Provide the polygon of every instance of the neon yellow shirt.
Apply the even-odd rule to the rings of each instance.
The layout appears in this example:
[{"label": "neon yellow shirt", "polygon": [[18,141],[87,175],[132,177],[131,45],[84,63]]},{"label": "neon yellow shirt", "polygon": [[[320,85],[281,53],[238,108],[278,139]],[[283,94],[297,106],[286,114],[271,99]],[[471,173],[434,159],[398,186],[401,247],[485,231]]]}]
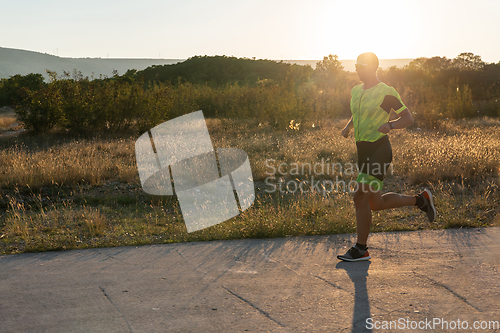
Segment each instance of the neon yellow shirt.
[{"label": "neon yellow shirt", "polygon": [[392,108],[398,114],[406,108],[396,90],[382,82],[380,82],[376,85],[364,91],[362,83],[352,88],[351,93],[351,100],[350,104],[352,115],[356,141],[364,141],[373,142],[386,135],[378,131],[379,127],[389,121],[390,112]]}]

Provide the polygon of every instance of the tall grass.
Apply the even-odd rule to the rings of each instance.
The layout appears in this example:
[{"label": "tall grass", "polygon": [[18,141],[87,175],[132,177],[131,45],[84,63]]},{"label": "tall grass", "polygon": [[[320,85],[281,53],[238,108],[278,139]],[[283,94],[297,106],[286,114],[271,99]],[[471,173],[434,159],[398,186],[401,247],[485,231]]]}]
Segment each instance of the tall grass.
[{"label": "tall grass", "polygon": [[[397,135],[394,141],[395,153],[395,173],[407,175],[413,184],[428,183],[435,183],[439,181],[463,181],[470,184],[476,181],[498,176],[498,170],[500,159],[500,141],[497,136],[500,123],[495,119],[483,119],[483,125],[471,126],[464,122],[445,121],[441,125],[442,129],[438,132],[426,130]],[[479,121],[475,120],[471,124]]]},{"label": "tall grass", "polygon": [[27,136],[22,139],[7,139],[0,153],[0,168],[2,172],[0,179],[0,187],[5,188],[25,188],[29,186],[33,191],[43,187],[52,186],[56,184],[61,185],[74,186],[80,184],[101,185],[105,180],[114,179],[124,182],[134,182],[137,178],[134,154],[134,142],[133,138],[111,139],[77,139],[71,140],[65,139],[59,142],[57,137],[43,136],[33,137]]},{"label": "tall grass", "polygon": [[10,116],[12,117],[1,117],[0,120],[0,130],[4,130],[9,128],[12,125],[17,122],[17,120],[15,116]]},{"label": "tall grass", "polygon": [[[275,237],[353,232],[355,228],[354,207],[349,193],[303,193],[269,192],[269,184],[291,179],[306,180],[312,175],[307,171],[298,175],[290,175],[290,166],[320,163],[354,163],[356,159],[354,139],[340,137],[340,131],[346,121],[325,121],[320,128],[304,122],[302,130],[275,131],[272,125],[248,120],[208,119],[207,123],[214,147],[236,147],[248,152],[255,182],[257,197],[253,206],[235,218],[212,227],[188,235],[175,197],[156,197],[145,194],[140,187],[134,156],[135,137],[82,139],[54,136],[26,136],[0,138],[0,203],[6,212],[0,216],[0,253],[9,253],[77,248],[255,237]],[[378,231],[499,225],[499,195],[500,139],[497,135],[500,125],[496,119],[485,118],[471,121],[448,121],[440,123],[440,130],[401,130],[390,133],[394,156],[394,173],[384,181],[384,190],[408,194],[416,193],[426,187],[433,191],[438,209],[436,222],[429,224],[421,212],[411,207],[374,213],[373,231]],[[269,159],[275,165],[283,163],[282,173],[270,175]],[[340,176],[345,182],[354,179],[355,175],[337,174],[322,177]]]},{"label": "tall grass", "polygon": [[[24,136],[5,138],[0,143],[0,185],[3,189],[26,188],[33,190],[56,184],[70,186],[85,184],[100,185],[109,180],[138,184],[134,147],[136,137],[114,138],[74,139],[52,136]],[[422,130],[409,130],[395,131],[390,134],[394,153],[394,173],[403,176],[412,184],[434,183],[440,181],[460,181],[471,182],[497,176],[500,158],[500,140],[497,135],[500,125],[497,120],[485,118],[480,125],[478,120],[470,122],[443,121],[442,131]],[[265,180],[274,166],[283,162],[285,172],[277,176],[290,176],[287,171],[291,164],[338,163],[356,163],[356,153],[354,139],[341,137],[340,133],[345,121],[330,121],[319,129],[311,127],[307,130],[274,131],[271,125],[247,121],[208,119],[207,123],[214,147],[235,147],[246,151],[250,158],[254,179]]]},{"label": "tall grass", "polygon": [[17,118],[13,109],[9,108],[2,107],[1,109],[0,107],[0,132],[1,132],[10,128],[13,124],[17,123]]}]

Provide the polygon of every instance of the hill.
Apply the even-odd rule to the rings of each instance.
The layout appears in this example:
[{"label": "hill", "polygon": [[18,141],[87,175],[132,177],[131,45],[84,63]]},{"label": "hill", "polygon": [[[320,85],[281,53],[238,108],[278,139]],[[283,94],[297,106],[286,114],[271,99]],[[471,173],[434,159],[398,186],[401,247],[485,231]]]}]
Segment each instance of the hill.
[{"label": "hill", "polygon": [[71,72],[75,69],[82,72],[84,76],[93,76],[97,78],[102,74],[109,77],[113,75],[113,70],[117,70],[121,76],[129,69],[133,69],[142,70],[150,66],[157,65],[173,64],[182,61],[182,59],[113,59],[91,58],[65,58],[37,52],[0,47],[0,79],[9,77],[17,74],[24,75],[31,73],[39,73],[48,78],[46,70],[54,71],[61,75],[63,71]]},{"label": "hill", "polygon": [[282,82],[290,75],[289,70],[293,66],[295,79],[300,81],[299,77],[304,79],[312,74],[312,69],[309,67],[271,60],[240,58],[224,56],[194,56],[180,63],[160,66],[151,66],[136,74],[144,77],[146,81],[152,81],[169,82],[175,85],[178,81],[199,84],[207,83],[214,85],[223,85],[229,83],[237,83],[247,85],[253,85],[261,80],[277,82]]}]

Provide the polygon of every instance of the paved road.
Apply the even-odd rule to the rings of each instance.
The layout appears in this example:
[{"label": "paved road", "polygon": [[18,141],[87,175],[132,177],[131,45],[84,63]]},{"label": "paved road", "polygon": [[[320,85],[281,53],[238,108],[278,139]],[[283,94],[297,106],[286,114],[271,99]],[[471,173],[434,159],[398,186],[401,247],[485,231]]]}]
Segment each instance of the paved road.
[{"label": "paved road", "polygon": [[[381,233],[370,236],[372,261],[353,263],[338,262],[335,255],[345,252],[354,240],[354,235],[338,235],[294,238],[221,241],[135,247],[108,248],[5,256],[0,257],[0,332],[370,332],[399,332],[403,330],[366,329],[367,318],[379,327],[392,321],[402,329],[435,321],[439,332],[500,332],[494,329],[472,330],[475,320],[484,326],[490,321],[500,321],[500,228]],[[436,320],[447,321],[448,329],[440,330],[441,326]],[[466,320],[470,330],[458,330],[458,319],[463,329]],[[419,332],[432,330],[414,329]]]}]

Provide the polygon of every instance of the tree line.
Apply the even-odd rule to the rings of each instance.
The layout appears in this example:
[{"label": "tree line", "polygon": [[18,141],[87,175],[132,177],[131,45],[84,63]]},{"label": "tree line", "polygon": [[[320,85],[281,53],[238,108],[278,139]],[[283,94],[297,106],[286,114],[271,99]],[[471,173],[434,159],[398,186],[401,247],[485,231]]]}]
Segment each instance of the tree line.
[{"label": "tree line", "polygon": [[[356,73],[345,71],[336,55],[329,55],[318,62],[315,68],[273,61],[221,56],[196,56],[178,64],[150,67],[142,71],[130,70],[121,76],[116,73],[111,77],[95,79],[84,77],[78,72],[58,74],[49,71],[49,82],[45,82],[41,74],[16,75],[0,81],[0,105],[10,105],[14,107],[19,119],[33,132],[42,133],[54,130],[64,130],[74,133],[91,133],[137,131],[142,132],[162,122],[199,109],[203,110],[206,117],[249,119],[260,123],[266,122],[278,129],[290,128],[292,123],[321,126],[325,120],[350,116],[350,89],[359,82]],[[490,64],[483,62],[480,56],[469,53],[462,53],[452,60],[445,57],[417,58],[402,68],[379,69],[378,75],[381,80],[397,89],[405,103],[414,114],[416,126],[436,127],[440,120],[446,118],[456,119],[483,116],[500,117],[500,63]],[[301,129],[294,124],[293,129]]]}]

